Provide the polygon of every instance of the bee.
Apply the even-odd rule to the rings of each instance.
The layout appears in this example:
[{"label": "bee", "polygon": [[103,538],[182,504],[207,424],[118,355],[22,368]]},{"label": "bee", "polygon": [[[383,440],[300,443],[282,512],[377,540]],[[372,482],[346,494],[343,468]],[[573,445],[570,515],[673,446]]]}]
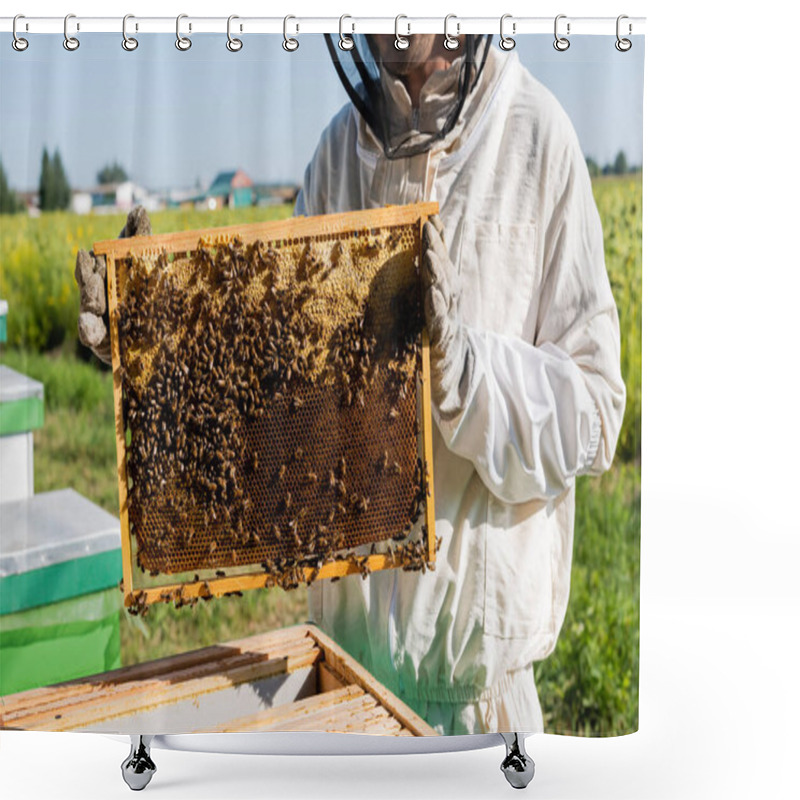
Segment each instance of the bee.
[{"label": "bee", "polygon": [[394,419],[395,419],[399,416],[399,412],[397,408],[393,406],[389,410],[388,414],[389,418]]},{"label": "bee", "polygon": [[286,473],[286,466],[285,464],[281,464],[278,471],[278,480],[282,482],[284,478]]},{"label": "bee", "polygon": [[316,484],[318,479],[316,473],[310,472],[305,475],[305,481],[310,484]]},{"label": "bee", "polygon": [[339,475],[343,480],[346,476],[346,461],[344,456],[341,456],[338,461],[338,465]]},{"label": "bee", "polygon": [[223,578],[227,575],[226,574],[223,570],[217,570],[216,573],[215,573],[218,578]]},{"label": "bee", "polygon": [[278,524],[273,524],[272,529],[272,533],[275,539],[280,540],[281,538],[281,530]]}]

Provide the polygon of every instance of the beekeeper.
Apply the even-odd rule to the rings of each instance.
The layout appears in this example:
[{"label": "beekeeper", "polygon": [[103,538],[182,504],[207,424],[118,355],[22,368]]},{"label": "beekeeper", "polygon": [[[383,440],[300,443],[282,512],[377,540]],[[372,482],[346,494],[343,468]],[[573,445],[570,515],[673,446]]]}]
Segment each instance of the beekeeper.
[{"label": "beekeeper", "polygon": [[[328,41],[334,63],[351,100],[330,122],[306,171],[295,213],[313,215],[429,200],[439,201],[441,215],[425,225],[421,268],[431,352],[436,533],[442,540],[434,573],[389,570],[310,586],[310,616],[330,635],[441,733],[536,732],[544,728],[531,665],[553,651],[567,609],[574,525],[575,477],[603,472],[611,464],[624,410],[625,391],[620,372],[619,323],[604,264],[602,232],[584,159],[570,121],[554,97],[523,68],[515,54],[498,51],[486,36],[461,37],[458,51],[444,49],[440,36],[414,35],[407,50],[396,50],[393,37],[354,37],[355,47],[346,53]],[[82,290],[81,339],[101,353],[107,345],[107,330],[93,301],[102,264],[86,256],[75,269]],[[123,235],[138,232],[144,221],[131,219]]]},{"label": "beekeeper", "polygon": [[573,540],[576,475],[601,473],[611,465],[623,415],[626,392],[620,371],[619,322],[604,263],[603,236],[584,158],[572,125],[558,102],[521,64],[517,56],[491,46],[490,37],[461,37],[459,50],[447,51],[440,36],[414,35],[407,50],[396,50],[393,36],[354,36],[355,47],[346,53],[327,40],[334,64],[351,100],[330,122],[306,171],[296,213],[314,215],[430,200],[439,202],[440,216],[424,225],[422,271],[426,320],[431,342],[434,484],[436,533],[442,540],[434,573],[422,574],[394,569],[310,586],[311,618],[442,734],[543,730],[532,665],[553,651],[567,608]]}]

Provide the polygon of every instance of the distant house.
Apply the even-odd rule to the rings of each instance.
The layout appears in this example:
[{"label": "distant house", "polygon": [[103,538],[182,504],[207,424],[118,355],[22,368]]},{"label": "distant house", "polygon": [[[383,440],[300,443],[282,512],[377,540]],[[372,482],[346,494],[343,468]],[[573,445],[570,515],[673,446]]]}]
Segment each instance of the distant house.
[{"label": "distant house", "polygon": [[295,184],[287,183],[272,183],[270,184],[260,184],[255,186],[255,204],[261,206],[268,206],[289,203],[294,204],[301,188]]},{"label": "distant house", "polygon": [[254,185],[252,180],[242,169],[232,171],[220,172],[215,178],[204,196],[204,206],[212,210],[223,207],[229,207],[234,208],[254,205]]},{"label": "distant house", "polygon": [[87,191],[77,191],[73,192],[72,207],[78,213],[85,213],[90,209],[96,213],[115,213],[121,211],[128,211],[136,205],[142,205],[148,210],[156,210],[161,204],[157,198],[142,187],[130,181],[99,185]]}]

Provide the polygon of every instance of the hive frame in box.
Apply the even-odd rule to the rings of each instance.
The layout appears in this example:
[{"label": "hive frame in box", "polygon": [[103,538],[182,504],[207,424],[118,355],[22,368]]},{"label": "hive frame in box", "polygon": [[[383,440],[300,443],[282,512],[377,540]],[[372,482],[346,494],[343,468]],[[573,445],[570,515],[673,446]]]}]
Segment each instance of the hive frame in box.
[{"label": "hive frame in box", "polygon": [[[106,257],[112,358],[122,550],[124,602],[127,608],[137,603],[148,605],[176,595],[183,601],[192,601],[207,595],[217,596],[270,585],[270,577],[262,572],[211,578],[188,583],[174,583],[139,589],[135,588],[133,578],[133,558],[128,510],[128,477],[122,404],[122,378],[118,322],[119,316],[115,261],[133,255],[151,255],[158,252],[183,253],[194,250],[202,238],[205,245],[228,242],[236,237],[246,244],[258,240],[268,241],[417,223],[421,227],[429,216],[438,213],[437,202],[314,217],[300,217],[251,225],[236,225],[151,236],[106,240],[95,243],[94,254]],[[427,331],[423,327],[421,352],[422,370],[422,411],[421,430],[426,467],[432,465],[432,422],[430,402],[430,363]],[[305,579],[337,578],[361,572],[352,561],[338,560],[324,565],[317,572],[310,567],[303,568]],[[425,508],[427,562],[434,562],[436,548],[433,481],[428,479]],[[393,556],[384,554],[368,555],[366,563],[370,571],[399,567]]]}]

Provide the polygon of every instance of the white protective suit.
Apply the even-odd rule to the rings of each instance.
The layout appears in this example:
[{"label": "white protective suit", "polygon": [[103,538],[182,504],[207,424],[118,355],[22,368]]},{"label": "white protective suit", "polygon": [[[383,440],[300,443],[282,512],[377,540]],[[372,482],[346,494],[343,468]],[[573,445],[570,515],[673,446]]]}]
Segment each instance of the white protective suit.
[{"label": "white protective suit", "polygon": [[[584,159],[572,125],[556,99],[511,55],[492,48],[477,86],[469,96],[457,127],[429,153],[390,162],[352,104],[344,107],[329,124],[308,167],[295,212],[314,215],[425,200],[439,201],[450,257],[461,275],[461,312],[474,362],[459,388],[464,409],[445,421],[434,405],[433,455],[436,534],[442,538],[435,572],[425,574],[395,570],[316,583],[310,589],[311,618],[442,734],[543,730],[531,664],[553,651],[567,608],[573,541],[575,476],[601,472],[611,465],[623,414],[626,393],[620,373],[619,322],[604,263],[602,231]],[[432,75],[422,90],[421,113],[434,113],[453,79],[457,65]],[[400,81],[391,88],[400,113],[413,113]]]}]

